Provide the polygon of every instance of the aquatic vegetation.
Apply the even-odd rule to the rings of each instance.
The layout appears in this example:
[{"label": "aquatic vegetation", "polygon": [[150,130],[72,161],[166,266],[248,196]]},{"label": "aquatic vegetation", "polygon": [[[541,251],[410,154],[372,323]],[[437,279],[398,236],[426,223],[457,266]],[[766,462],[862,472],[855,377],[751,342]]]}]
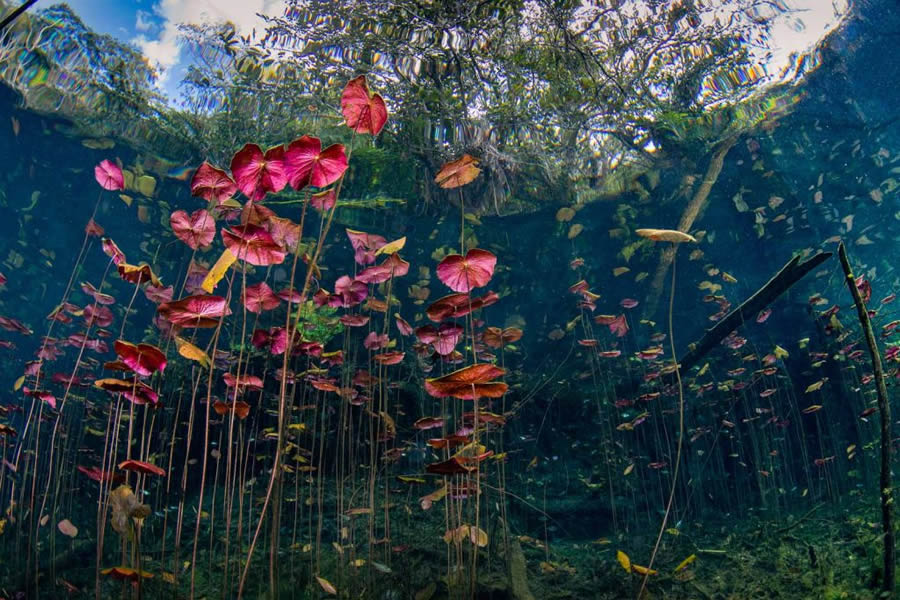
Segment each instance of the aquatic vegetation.
[{"label": "aquatic vegetation", "polygon": [[[498,3],[487,6],[381,2],[355,5],[290,2],[254,38],[228,25],[186,27],[186,48],[204,46],[204,63],[189,70],[185,112],[159,108],[138,126],[122,125],[151,106],[140,102],[112,121],[121,133],[80,128],[14,106],[5,131],[18,150],[0,187],[0,207],[10,216],[0,237],[0,341],[6,388],[0,407],[0,595],[127,597],[549,598],[746,597],[872,598],[893,588],[891,405],[900,368],[893,240],[896,236],[896,121],[858,125],[877,111],[838,84],[858,71],[844,66],[806,85],[764,90],[746,41],[768,32],[779,7],[720,2],[721,21],[709,7],[667,2],[641,13],[631,1],[613,7]],[[41,106],[73,71],[48,54],[46,70],[34,60],[72,26],[56,8],[60,30],[35,15],[17,24],[0,49],[0,78],[37,77],[21,102]],[[840,36],[796,72],[866,46]],[[28,42],[27,69],[9,70],[9,53]],[[107,88],[119,106],[139,69]],[[829,252],[843,241],[842,269]],[[112,47],[75,35],[85,48]],[[99,55],[78,64],[111,66]]]}]

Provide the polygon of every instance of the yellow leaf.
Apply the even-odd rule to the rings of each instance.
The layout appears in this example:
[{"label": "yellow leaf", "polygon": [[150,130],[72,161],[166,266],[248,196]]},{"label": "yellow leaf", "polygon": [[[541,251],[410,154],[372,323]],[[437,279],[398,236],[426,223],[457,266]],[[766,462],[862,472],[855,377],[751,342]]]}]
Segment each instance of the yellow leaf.
[{"label": "yellow leaf", "polygon": [[210,364],[210,359],[203,350],[180,337],[176,336],[175,340],[178,352],[184,358],[198,362],[205,368],[209,368]]},{"label": "yellow leaf", "polygon": [[632,463],[625,468],[623,475],[627,476],[628,475],[634,470],[635,465],[636,464]]},{"label": "yellow leaf", "polygon": [[394,254],[404,248],[407,238],[404,236],[385,245],[380,248],[375,252],[375,256],[377,256],[385,254],[389,255]]},{"label": "yellow leaf", "polygon": [[822,388],[827,379],[822,379],[811,384],[806,388],[805,393],[810,393],[818,390]]},{"label": "yellow leaf", "polygon": [[13,386],[13,390],[18,392],[23,385],[25,380],[25,375],[22,375],[16,379]]},{"label": "yellow leaf", "polygon": [[316,580],[325,592],[332,595],[336,595],[337,591],[335,587],[326,579],[316,575]]},{"label": "yellow leaf", "polygon": [[469,538],[471,542],[479,547],[486,547],[488,544],[488,536],[486,532],[482,529],[471,526],[469,530]]},{"label": "yellow leaf", "polygon": [[728,273],[726,272],[722,272],[721,276],[722,276],[723,280],[729,283],[737,283],[737,279]]},{"label": "yellow leaf", "polygon": [[230,250],[226,248],[204,279],[201,286],[204,291],[211,294],[218,283],[224,276],[228,269],[237,259]]},{"label": "yellow leaf", "polygon": [[619,563],[626,571],[631,572],[632,567],[630,559],[627,554],[620,550],[618,550],[616,556]]},{"label": "yellow leaf", "polygon": [[622,266],[621,267],[617,267],[612,270],[614,277],[617,277],[630,271],[629,267]]},{"label": "yellow leaf", "polygon": [[653,575],[658,574],[658,570],[649,569],[646,567],[634,564],[632,564],[631,569],[632,571],[641,575]]},{"label": "yellow leaf", "polygon": [[691,563],[695,561],[697,557],[696,554],[691,554],[680,563],[674,570],[675,573],[679,572],[683,570],[688,567]]},{"label": "yellow leaf", "polygon": [[773,351],[773,353],[777,359],[788,358],[789,354],[785,349],[777,345],[776,345]]}]

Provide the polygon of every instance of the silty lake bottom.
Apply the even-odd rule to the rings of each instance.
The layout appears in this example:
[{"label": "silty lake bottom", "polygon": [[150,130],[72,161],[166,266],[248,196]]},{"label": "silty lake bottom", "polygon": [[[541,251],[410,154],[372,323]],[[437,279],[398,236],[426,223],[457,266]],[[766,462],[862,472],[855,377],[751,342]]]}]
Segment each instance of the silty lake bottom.
[{"label": "silty lake bottom", "polygon": [[[111,37],[83,6],[1,2],[0,56],[0,598],[495,599],[895,599],[896,467],[900,336],[898,245],[900,238],[900,63],[895,52],[900,16],[890,0],[843,2],[665,1],[549,2],[305,1],[261,2],[245,16],[147,30],[145,38]],[[179,68],[145,57],[154,34],[175,45]],[[230,3],[206,1],[207,14],[236,15]],[[137,9],[125,1],[110,7],[108,16]],[[143,7],[158,20],[172,7]]]}]

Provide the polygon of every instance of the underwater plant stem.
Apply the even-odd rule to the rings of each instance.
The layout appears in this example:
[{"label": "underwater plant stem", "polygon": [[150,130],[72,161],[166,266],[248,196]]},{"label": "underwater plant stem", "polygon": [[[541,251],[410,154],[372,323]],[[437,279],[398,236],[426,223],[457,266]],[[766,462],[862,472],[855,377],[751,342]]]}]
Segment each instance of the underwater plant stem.
[{"label": "underwater plant stem", "polygon": [[892,519],[893,495],[891,476],[891,418],[890,407],[881,359],[865,302],[860,293],[850,264],[844,244],[840,243],[838,249],[839,259],[846,277],[846,282],[854,301],[871,358],[876,385],[880,422],[881,446],[881,461],[880,480],[883,538],[883,571],[882,590],[888,598],[893,595],[895,575],[895,543]]},{"label": "underwater plant stem", "polygon": [[673,254],[671,288],[669,301],[668,318],[669,339],[675,373],[677,380],[679,396],[679,424],[676,455],[671,486],[664,515],[650,559],[647,566],[647,571],[643,578],[640,590],[637,597],[640,600],[643,596],[668,520],[670,516],[676,490],[683,447],[684,429],[684,396],[679,364],[677,360],[673,331],[673,314],[676,278],[676,271],[674,257],[677,252],[677,245],[673,244]]}]

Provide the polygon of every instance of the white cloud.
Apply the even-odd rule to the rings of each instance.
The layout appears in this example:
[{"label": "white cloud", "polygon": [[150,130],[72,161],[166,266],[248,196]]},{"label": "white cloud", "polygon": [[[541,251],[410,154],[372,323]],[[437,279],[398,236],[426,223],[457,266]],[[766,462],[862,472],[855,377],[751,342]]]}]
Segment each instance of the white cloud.
[{"label": "white cloud", "polygon": [[[230,21],[235,25],[238,32],[245,35],[255,28],[260,32],[263,23],[257,14],[280,15],[284,5],[283,0],[159,0],[152,10],[163,22],[156,36],[138,35],[133,41],[160,72],[159,86],[164,86],[170,69],[179,63],[180,57],[179,34],[178,25],[185,23],[222,23]],[[136,28],[140,31],[147,31],[141,28],[142,19],[139,13]]]},{"label": "white cloud", "polygon": [[151,20],[150,21],[151,14],[145,11],[141,10],[136,10],[136,17],[135,28],[137,31],[144,32],[149,31],[153,24]]}]

